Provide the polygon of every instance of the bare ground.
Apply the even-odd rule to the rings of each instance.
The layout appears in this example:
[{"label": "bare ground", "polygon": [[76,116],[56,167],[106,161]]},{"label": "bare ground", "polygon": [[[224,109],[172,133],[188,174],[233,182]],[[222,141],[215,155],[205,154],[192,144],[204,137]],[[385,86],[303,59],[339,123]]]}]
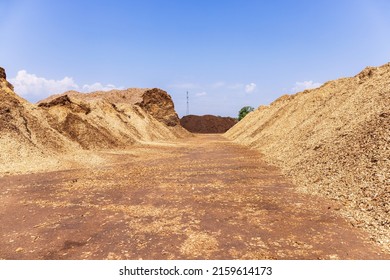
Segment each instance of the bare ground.
[{"label": "bare ground", "polygon": [[354,227],[339,215],[341,206],[323,198],[295,192],[296,188],[285,178],[278,169],[265,163],[260,153],[233,143],[219,135],[199,135],[179,142],[138,147],[124,152],[101,153],[108,161],[100,167],[22,175],[0,177],[0,258],[5,259],[390,259],[389,255],[369,239],[368,234]]}]

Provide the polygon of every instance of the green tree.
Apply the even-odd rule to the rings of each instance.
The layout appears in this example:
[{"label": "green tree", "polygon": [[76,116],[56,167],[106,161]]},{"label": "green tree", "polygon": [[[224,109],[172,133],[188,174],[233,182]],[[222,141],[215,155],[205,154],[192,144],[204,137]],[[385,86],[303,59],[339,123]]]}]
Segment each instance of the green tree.
[{"label": "green tree", "polygon": [[246,115],[254,110],[254,108],[250,106],[246,106],[242,108],[241,108],[240,112],[239,110],[238,119],[239,121],[245,117]]}]

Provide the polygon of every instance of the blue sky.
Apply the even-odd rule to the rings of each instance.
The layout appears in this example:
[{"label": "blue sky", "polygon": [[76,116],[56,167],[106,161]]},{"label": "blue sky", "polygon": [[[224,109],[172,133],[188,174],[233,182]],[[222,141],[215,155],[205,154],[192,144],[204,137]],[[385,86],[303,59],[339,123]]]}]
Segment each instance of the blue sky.
[{"label": "blue sky", "polygon": [[212,114],[226,116],[236,116],[240,108],[246,105],[257,106],[270,103],[281,95],[320,85],[328,80],[355,75],[366,66],[377,66],[390,62],[390,1],[360,0],[294,1],[230,0],[130,0],[126,1],[50,0],[0,0],[0,66],[7,70],[8,79],[15,84],[16,91],[29,101],[35,102],[49,95],[71,89],[86,91],[101,89],[136,87],[158,87],[167,91],[173,98],[179,116],[186,114],[186,91],[190,92],[190,114]]}]

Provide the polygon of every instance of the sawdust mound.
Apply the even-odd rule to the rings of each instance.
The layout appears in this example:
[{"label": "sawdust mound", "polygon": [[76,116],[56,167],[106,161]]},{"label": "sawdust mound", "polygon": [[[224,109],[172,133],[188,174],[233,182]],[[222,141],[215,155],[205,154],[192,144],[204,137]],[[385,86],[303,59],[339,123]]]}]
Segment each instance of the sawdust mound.
[{"label": "sawdust mound", "polygon": [[292,178],[302,191],[322,195],[337,201],[342,205],[341,210],[354,226],[361,227],[370,232],[372,238],[390,250],[390,82],[390,63],[379,67],[368,67],[354,77],[327,82],[319,88],[281,97],[268,106],[261,106],[242,120],[225,134],[228,138],[261,151],[269,161],[281,167],[284,172]]},{"label": "sawdust mound", "polygon": [[181,118],[180,121],[181,124],[184,128],[193,133],[224,133],[237,123],[236,119],[229,117],[223,117],[211,115],[198,116],[196,115],[188,115]]},{"label": "sawdust mound", "polygon": [[45,111],[50,126],[71,140],[79,143],[83,148],[90,149],[123,148],[137,142],[148,142],[158,140],[171,140],[189,135],[179,124],[179,119],[175,111],[171,97],[164,91],[157,89],[129,89],[127,90],[115,90],[108,92],[97,92],[86,94],[73,91],[52,97],[38,103],[39,107]]},{"label": "sawdust mound", "polygon": [[41,115],[36,106],[17,96],[13,91],[13,87],[6,80],[4,69],[0,68],[0,162],[0,171],[18,169],[22,165],[28,161],[35,165],[48,156],[54,153],[63,153],[69,150],[78,147],[52,129],[45,119]]},{"label": "sawdust mound", "polygon": [[14,94],[12,85],[7,82],[4,69],[0,67],[0,172],[23,172],[29,170],[44,170],[49,166],[60,166],[64,155],[71,154],[82,154],[82,151],[89,150],[93,151],[105,149],[125,149],[136,143],[148,143],[152,141],[160,141],[171,140],[191,135],[188,131],[181,127],[171,97],[165,92],[159,89],[131,89],[119,91],[103,92],[96,92],[89,94],[84,94],[76,92],[69,92],[51,97],[36,104],[32,104]]},{"label": "sawdust mound", "polygon": [[174,104],[170,95],[166,92],[160,89],[155,88],[151,89],[130,88],[125,90],[98,91],[86,94],[75,91],[69,91],[62,94],[50,96],[46,99],[38,102],[43,106],[58,98],[66,95],[85,102],[86,103],[100,101],[105,101],[111,104],[133,106],[137,106],[141,108],[156,119],[170,127],[174,127],[180,124],[179,118],[174,108]]}]

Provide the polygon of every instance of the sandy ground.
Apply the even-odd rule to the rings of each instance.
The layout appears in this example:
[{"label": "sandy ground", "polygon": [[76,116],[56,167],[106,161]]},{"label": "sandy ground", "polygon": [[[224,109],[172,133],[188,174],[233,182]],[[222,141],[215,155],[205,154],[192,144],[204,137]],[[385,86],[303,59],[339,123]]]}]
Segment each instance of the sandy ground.
[{"label": "sandy ground", "polygon": [[339,213],[342,207],[322,198],[296,192],[296,187],[285,178],[278,169],[265,163],[260,153],[235,144],[219,135],[199,135],[177,142],[136,147],[129,151],[101,153],[106,160],[100,167],[0,177],[0,259],[7,259],[390,259],[389,255],[368,239],[368,235],[344,220]]}]

